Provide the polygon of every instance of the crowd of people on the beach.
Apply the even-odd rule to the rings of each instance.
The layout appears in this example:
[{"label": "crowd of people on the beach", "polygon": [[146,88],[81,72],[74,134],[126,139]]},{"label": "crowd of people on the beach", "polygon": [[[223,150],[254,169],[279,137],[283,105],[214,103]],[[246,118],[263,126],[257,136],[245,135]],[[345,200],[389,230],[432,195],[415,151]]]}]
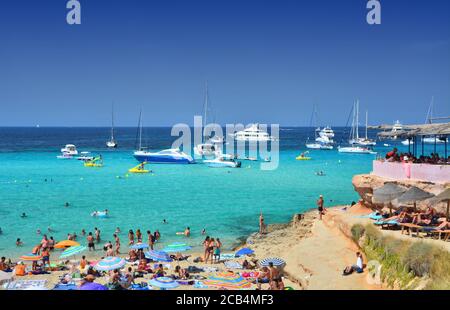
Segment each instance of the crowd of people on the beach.
[{"label": "crowd of people on the beach", "polygon": [[447,158],[439,156],[439,153],[432,153],[428,156],[422,155],[418,157],[414,156],[411,152],[403,152],[399,153],[397,148],[393,148],[392,150],[388,152],[385,156],[385,160],[388,162],[401,162],[405,163],[428,164],[433,164],[438,165],[450,164],[450,155]]},{"label": "crowd of people on the beach", "polygon": [[[82,279],[79,284],[79,288],[94,282],[96,278],[108,276],[106,288],[111,289],[128,289],[136,285],[136,278],[142,278],[151,279],[161,277],[169,277],[175,280],[183,280],[190,284],[197,280],[205,278],[195,274],[205,271],[219,271],[218,267],[204,267],[208,264],[214,266],[228,260],[221,257],[223,244],[219,238],[206,236],[206,228],[200,232],[206,237],[202,243],[203,249],[203,255],[193,258],[192,263],[201,265],[194,265],[184,268],[177,264],[170,273],[165,265],[146,257],[145,251],[155,249],[155,244],[162,238],[159,230],[152,231],[147,230],[145,234],[139,228],[135,230],[130,229],[127,233],[128,252],[122,252],[120,236],[122,232],[119,226],[115,229],[112,240],[102,244],[102,236],[101,231],[97,226],[91,232],[83,228],[80,233],[68,233],[66,241],[76,242],[81,238],[85,239],[88,251],[96,254],[102,259],[122,255],[126,255],[125,259],[130,266],[107,272],[97,271],[94,266],[98,259],[93,257],[90,261],[84,254],[79,261],[63,259],[50,259],[56,250],[55,246],[62,251],[70,246],[61,248],[53,236],[49,236],[38,230],[37,234],[42,235],[41,241],[34,246],[30,254],[40,258],[31,261],[31,268],[26,265],[26,259],[15,263],[10,259],[1,258],[0,270],[6,272],[14,272],[16,277],[34,275],[49,274],[56,271],[64,271],[64,275],[60,277],[60,285],[72,284],[74,278]],[[262,284],[268,284],[269,289],[276,290],[284,290],[284,285],[280,271],[273,264],[266,267],[259,267],[257,258],[245,259],[238,263],[242,270],[254,271],[254,276],[245,277],[251,282],[256,285],[256,289],[262,289]],[[177,262],[186,261],[192,256],[179,253],[168,255],[172,261]],[[262,212],[259,219],[260,233],[266,233],[266,226]],[[181,234],[188,239],[191,235],[191,228],[187,226]],[[25,243],[18,237],[15,245],[23,247]],[[141,243],[147,243],[149,248],[132,247]],[[101,256],[96,253],[103,250]],[[24,212],[21,217],[27,217]],[[169,223],[164,219],[163,224]],[[234,272],[229,268],[225,268],[229,271]],[[55,254],[59,256],[62,252]]]}]

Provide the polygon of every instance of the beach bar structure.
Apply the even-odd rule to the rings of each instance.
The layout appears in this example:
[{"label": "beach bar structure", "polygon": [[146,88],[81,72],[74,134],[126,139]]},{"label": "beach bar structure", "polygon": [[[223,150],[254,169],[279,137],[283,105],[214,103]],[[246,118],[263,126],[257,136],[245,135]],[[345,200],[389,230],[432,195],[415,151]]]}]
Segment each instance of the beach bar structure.
[{"label": "beach bar structure", "polygon": [[377,134],[380,139],[397,139],[408,140],[408,152],[417,158],[419,154],[424,155],[425,149],[423,137],[430,137],[434,138],[434,153],[437,153],[437,147],[438,141],[443,142],[444,150],[443,158],[447,159],[446,163],[440,164],[401,163],[376,160],[374,161],[372,174],[382,177],[398,180],[405,180],[412,179],[426,181],[436,183],[446,183],[450,182],[450,166],[448,163],[448,157],[450,129],[450,122],[446,123],[415,125],[405,125],[402,130],[393,131],[391,126],[380,126],[376,127],[372,126],[371,128],[385,130]]}]

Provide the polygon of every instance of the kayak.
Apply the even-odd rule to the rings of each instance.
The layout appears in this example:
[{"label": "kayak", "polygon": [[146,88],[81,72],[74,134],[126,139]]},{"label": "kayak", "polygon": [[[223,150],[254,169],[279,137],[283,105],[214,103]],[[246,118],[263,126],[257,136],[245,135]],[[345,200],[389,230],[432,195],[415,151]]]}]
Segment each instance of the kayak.
[{"label": "kayak", "polygon": [[[146,166],[142,166],[142,164],[137,165],[139,166],[135,166],[135,167],[128,170],[131,173],[143,173],[143,174],[151,172],[151,170],[147,170],[143,168]],[[144,165],[146,164],[144,163],[143,163]]]}]

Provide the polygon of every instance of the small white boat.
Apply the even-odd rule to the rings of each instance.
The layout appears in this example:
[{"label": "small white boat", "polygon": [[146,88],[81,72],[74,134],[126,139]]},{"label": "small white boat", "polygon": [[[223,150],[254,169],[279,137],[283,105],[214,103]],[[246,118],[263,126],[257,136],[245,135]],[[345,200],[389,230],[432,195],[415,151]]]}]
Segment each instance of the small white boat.
[{"label": "small white boat", "polygon": [[57,158],[58,159],[65,159],[63,160],[69,159],[73,159],[73,156],[68,154],[63,153],[62,155],[58,155]]},{"label": "small white boat", "polygon": [[95,211],[91,213],[91,216],[94,217],[107,217],[108,215],[108,211],[104,210],[106,211]]},{"label": "small white boat", "polygon": [[81,155],[78,158],[77,156],[77,160],[85,161],[89,161],[94,159],[94,156],[90,153],[92,152],[83,151],[85,152],[80,152]]},{"label": "small white boat", "polygon": [[220,155],[214,159],[210,160],[205,160],[203,161],[206,166],[213,168],[237,168],[241,167],[241,162],[233,160],[233,156],[228,154],[224,154]]},{"label": "small white boat", "polygon": [[309,149],[328,150],[333,150],[333,145],[321,143],[316,142],[318,143],[307,143],[306,146]]},{"label": "small white boat", "polygon": [[71,144],[67,144],[64,148],[61,149],[61,153],[64,155],[67,155],[74,156],[78,155],[78,152],[75,145]]},{"label": "small white boat", "polygon": [[338,152],[343,153],[364,154],[378,154],[369,148],[361,146],[350,146],[348,147],[338,147]]}]

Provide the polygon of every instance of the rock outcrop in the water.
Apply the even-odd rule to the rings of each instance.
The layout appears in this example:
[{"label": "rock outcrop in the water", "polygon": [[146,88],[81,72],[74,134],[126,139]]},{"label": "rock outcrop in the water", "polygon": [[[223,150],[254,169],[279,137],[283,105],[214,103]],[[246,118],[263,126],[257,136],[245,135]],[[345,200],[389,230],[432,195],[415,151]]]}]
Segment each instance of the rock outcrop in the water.
[{"label": "rock outcrop in the water", "polygon": [[[412,186],[415,186],[423,190],[436,195],[443,191],[446,188],[450,186],[450,183],[444,184],[438,184],[427,182],[414,180],[402,181],[395,181],[370,174],[365,174],[361,175],[354,175],[352,182],[354,188],[361,198],[363,204],[368,207],[374,209],[379,210],[383,209],[384,205],[376,204],[372,202],[373,190],[380,187],[387,183],[393,183],[408,188]],[[432,206],[440,213],[445,214],[446,213],[447,203],[440,203]],[[428,200],[416,203],[418,208],[426,208]],[[394,201],[393,208],[395,209],[399,207]]]}]

